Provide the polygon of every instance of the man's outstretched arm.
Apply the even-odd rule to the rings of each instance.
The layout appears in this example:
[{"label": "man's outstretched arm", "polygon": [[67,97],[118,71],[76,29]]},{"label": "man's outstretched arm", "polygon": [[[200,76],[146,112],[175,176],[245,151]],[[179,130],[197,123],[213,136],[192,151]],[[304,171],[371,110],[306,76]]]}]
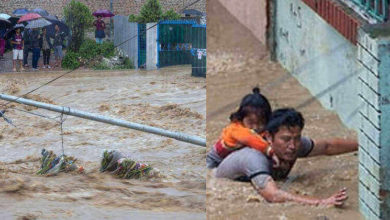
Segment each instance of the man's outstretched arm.
[{"label": "man's outstretched arm", "polygon": [[313,198],[311,197],[298,195],[287,192],[277,188],[277,187],[271,176],[267,176],[264,185],[259,187],[257,183],[252,180],[253,184],[258,191],[261,196],[267,201],[273,203],[281,203],[290,201],[305,204],[318,206],[319,205],[329,205],[342,206],[347,199],[346,189],[344,188],[328,198],[324,199]]},{"label": "man's outstretched arm", "polygon": [[346,153],[359,150],[358,149],[358,143],[356,140],[346,139],[339,139],[335,138],[337,139],[321,140],[315,140],[314,142],[314,146],[312,150],[308,155],[309,157],[311,156],[326,155],[334,155]]}]

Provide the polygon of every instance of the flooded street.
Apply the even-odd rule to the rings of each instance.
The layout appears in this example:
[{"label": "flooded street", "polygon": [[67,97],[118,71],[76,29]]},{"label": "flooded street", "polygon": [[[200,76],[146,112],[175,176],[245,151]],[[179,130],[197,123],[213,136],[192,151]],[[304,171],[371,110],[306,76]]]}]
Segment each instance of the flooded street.
[{"label": "flooded street", "polygon": [[[356,138],[356,133],[346,128],[335,113],[322,107],[320,103],[285,70],[277,63],[270,61],[266,48],[217,1],[209,1],[207,6],[208,16],[208,46],[207,105],[207,147],[208,151],[218,138],[224,126],[229,123],[228,119],[230,115],[237,107],[242,97],[251,92],[253,87],[258,85],[261,91],[270,101],[273,109],[284,107],[297,107],[304,103],[298,110],[302,112],[306,123],[302,134],[315,139],[324,139],[332,137],[342,137]],[[254,189],[250,183],[215,178],[212,171],[208,169],[207,184],[207,219],[256,219],[279,220],[297,220],[362,219],[359,212],[358,201],[358,161],[357,152],[337,156],[327,157],[323,156],[298,160],[291,172],[287,180],[277,182],[278,187],[289,192],[304,195],[321,198],[328,197],[343,187],[347,187],[349,198],[343,208],[306,206],[294,203],[276,204],[267,203]]]},{"label": "flooded street", "polygon": [[[40,219],[127,219],[131,218],[158,219],[205,219],[206,182],[205,148],[164,137],[69,116],[64,116],[64,154],[78,158],[77,163],[84,167],[86,174],[70,173],[62,173],[53,177],[44,177],[34,174],[40,167],[39,159],[42,148],[52,150],[59,156],[62,151],[59,118],[60,114],[17,104],[9,104],[15,108],[47,116],[52,119],[43,118],[10,108],[6,114],[17,127],[10,126],[1,119],[0,126],[0,200],[1,218]],[[178,66],[152,71],[100,71],[78,70],[38,90],[27,97],[35,100],[120,119],[193,135],[205,138],[206,96],[206,79],[191,77],[191,66]],[[99,173],[100,160],[104,149],[118,150],[134,160],[146,163],[159,170],[160,177],[147,180],[127,180],[117,178],[107,173]],[[5,73],[0,75],[0,89],[2,93],[19,96],[65,72]]]}]

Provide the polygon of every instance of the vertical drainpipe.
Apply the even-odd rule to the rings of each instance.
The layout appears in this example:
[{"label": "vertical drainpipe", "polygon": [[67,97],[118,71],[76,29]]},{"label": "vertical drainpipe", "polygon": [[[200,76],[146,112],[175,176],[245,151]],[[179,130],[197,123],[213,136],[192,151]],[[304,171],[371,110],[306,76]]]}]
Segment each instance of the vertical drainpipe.
[{"label": "vertical drainpipe", "polygon": [[267,47],[270,52],[271,57],[270,55],[272,61],[276,61],[277,60],[276,53],[276,8],[277,0],[266,0],[267,19],[266,34]]},{"label": "vertical drainpipe", "polygon": [[141,24],[137,23],[137,35],[138,41],[137,39],[138,45],[138,52],[137,50],[138,59],[137,66],[139,70],[140,67],[140,45],[141,45],[140,42],[140,25]]},{"label": "vertical drainpipe", "polygon": [[[113,19],[114,18],[110,17],[110,38],[113,39]],[[114,13],[113,10],[113,0],[110,0],[110,10],[113,14]]]},{"label": "vertical drainpipe", "polygon": [[159,53],[161,49],[160,47],[159,40],[159,21],[157,24],[157,34],[156,32],[157,36],[157,41],[156,39],[157,47],[157,63],[156,65],[158,69],[159,67]]}]

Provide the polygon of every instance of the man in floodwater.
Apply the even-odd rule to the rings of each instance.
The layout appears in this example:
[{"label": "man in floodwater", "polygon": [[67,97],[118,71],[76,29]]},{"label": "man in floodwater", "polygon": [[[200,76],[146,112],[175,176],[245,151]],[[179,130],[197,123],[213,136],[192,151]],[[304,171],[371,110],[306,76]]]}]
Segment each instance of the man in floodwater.
[{"label": "man in floodwater", "polygon": [[290,201],[312,205],[331,205],[342,206],[347,198],[346,189],[342,189],[326,199],[321,199],[293,194],[282,190],[277,187],[274,180],[283,179],[287,177],[297,158],[324,155],[335,155],[358,150],[358,145],[356,141],[340,140],[336,139],[332,140],[314,141],[306,137],[301,136],[304,125],[304,120],[302,114],[291,108],[275,110],[265,128],[264,136],[269,142],[280,160],[280,167],[273,167],[271,159],[267,157],[259,151],[248,147],[238,150],[232,153],[221,162],[216,171],[216,176],[221,178],[240,179],[242,178],[250,180],[258,192],[262,196],[269,202],[273,202],[278,203]]}]

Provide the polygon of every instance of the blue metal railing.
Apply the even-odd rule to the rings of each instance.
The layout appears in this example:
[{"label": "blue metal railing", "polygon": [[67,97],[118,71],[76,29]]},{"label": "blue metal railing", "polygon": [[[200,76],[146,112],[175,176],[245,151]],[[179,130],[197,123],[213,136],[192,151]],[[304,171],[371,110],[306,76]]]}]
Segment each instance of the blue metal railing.
[{"label": "blue metal railing", "polygon": [[388,20],[389,18],[389,0],[353,0],[353,2],[359,6],[364,10],[370,15],[374,18],[381,22],[384,22]]}]

